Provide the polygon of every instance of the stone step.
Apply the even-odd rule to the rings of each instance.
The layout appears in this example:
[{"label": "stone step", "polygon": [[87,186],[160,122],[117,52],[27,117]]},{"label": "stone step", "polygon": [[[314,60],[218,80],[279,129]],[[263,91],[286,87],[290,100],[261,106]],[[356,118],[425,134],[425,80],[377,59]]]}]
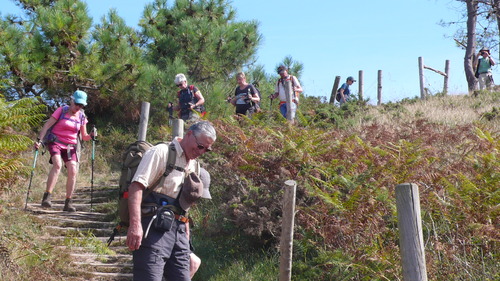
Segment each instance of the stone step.
[{"label": "stone step", "polygon": [[74,236],[78,234],[92,234],[97,237],[108,237],[112,234],[112,229],[87,228],[85,227],[70,227],[48,226],[44,226],[45,228],[50,234],[55,235],[59,235]]},{"label": "stone step", "polygon": [[74,264],[78,266],[84,266],[91,267],[95,270],[92,272],[107,273],[132,273],[133,268],[133,264],[132,262],[128,263],[113,264],[98,262],[85,262],[75,261],[71,263]]},{"label": "stone step", "polygon": [[88,220],[81,218],[75,218],[59,216],[47,215],[40,215],[37,217],[50,221],[54,222],[54,225],[57,225],[61,227],[73,227],[80,228],[84,227],[87,228],[91,228],[98,229],[96,228],[107,229],[111,229],[111,230],[115,227],[116,223],[112,222],[105,222],[92,220]]},{"label": "stone step", "polygon": [[85,219],[99,221],[109,221],[114,218],[115,214],[103,213],[92,212],[82,211],[77,210],[77,212],[68,212],[62,211],[64,205],[55,204],[53,208],[47,208],[41,207],[41,205],[37,203],[28,203],[27,210],[39,215],[46,214],[61,216],[77,219]]},{"label": "stone step", "polygon": [[94,281],[105,281],[109,280],[118,281],[126,281],[133,280],[133,274],[131,273],[109,273],[95,272],[92,274],[96,277],[91,280]]},{"label": "stone step", "polygon": [[[47,208],[41,207],[41,203],[28,203],[28,206],[31,206],[32,209],[36,209],[37,210],[41,209],[52,210],[63,211],[64,205],[64,200],[53,200],[52,202],[52,206],[51,208]],[[73,202],[73,206],[76,208],[77,212],[89,212],[91,211],[91,205],[89,201],[85,201],[87,202],[79,203]],[[99,210],[99,204],[103,204],[101,203],[97,204],[93,204],[93,211],[98,210]],[[97,213],[95,212],[90,212],[92,213]],[[115,202],[110,202],[113,203]],[[105,214],[107,213],[102,213]]]},{"label": "stone step", "polygon": [[[124,251],[128,251],[128,249],[126,245],[126,235],[124,236],[115,236],[115,238],[109,247],[111,249],[115,251],[115,252]],[[49,237],[45,237],[46,239],[54,241],[57,243],[57,241],[63,241],[69,237],[65,236],[51,236]],[[105,236],[101,236],[103,237],[91,237],[94,239],[101,241],[102,243],[107,245],[109,237]],[[87,239],[87,237],[82,237],[82,239]],[[70,237],[73,238],[75,237]]]},{"label": "stone step", "polygon": [[75,258],[75,260],[81,263],[89,264],[90,263],[97,262],[109,264],[117,264],[132,263],[132,254],[124,254],[108,255],[88,253],[71,253],[70,256],[74,258]]},{"label": "stone step", "polygon": [[[119,201],[115,198],[105,197],[95,197],[95,195],[92,199],[93,206],[94,205],[101,203],[113,202],[117,202]],[[76,195],[75,193],[75,196],[73,196],[73,203],[82,204],[90,204],[91,202],[90,197],[85,196],[85,197]],[[64,204],[65,200],[66,199],[51,199],[52,203],[63,204]]]}]

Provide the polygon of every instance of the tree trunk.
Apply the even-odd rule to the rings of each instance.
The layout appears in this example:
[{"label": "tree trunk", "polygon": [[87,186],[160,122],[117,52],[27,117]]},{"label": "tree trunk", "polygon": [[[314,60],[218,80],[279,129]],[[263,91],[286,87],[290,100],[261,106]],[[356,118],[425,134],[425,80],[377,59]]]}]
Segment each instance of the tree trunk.
[{"label": "tree trunk", "polygon": [[[494,12],[497,22],[497,27],[499,39],[500,41],[500,0],[494,0],[493,3],[493,8]],[[500,47],[499,49],[499,56],[500,54]]]},{"label": "tree trunk", "polygon": [[468,84],[468,88],[470,94],[475,90],[477,82],[474,69],[475,68],[474,63],[476,60],[476,29],[478,6],[478,0],[466,0],[467,10],[467,40],[466,51],[464,59],[464,68],[466,77]]}]

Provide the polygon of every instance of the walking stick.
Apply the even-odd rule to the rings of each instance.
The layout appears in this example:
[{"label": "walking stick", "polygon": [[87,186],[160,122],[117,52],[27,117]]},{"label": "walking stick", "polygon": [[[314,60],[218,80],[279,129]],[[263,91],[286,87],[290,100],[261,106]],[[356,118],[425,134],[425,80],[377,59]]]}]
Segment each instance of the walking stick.
[{"label": "walking stick", "polygon": [[34,174],[34,170],[36,166],[37,159],[38,153],[38,149],[35,149],[34,156],[34,160],[32,168],[31,173],[29,184],[27,192],[27,195],[25,205],[25,211],[27,208],[27,204],[29,196],[31,186],[32,182],[32,179]]},{"label": "walking stick", "polygon": [[97,128],[96,130],[95,124],[92,129],[93,134],[92,135],[92,147],[91,166],[91,206],[90,210],[92,213],[93,209],[93,194],[94,176],[94,168],[95,150],[95,145],[97,133]]}]

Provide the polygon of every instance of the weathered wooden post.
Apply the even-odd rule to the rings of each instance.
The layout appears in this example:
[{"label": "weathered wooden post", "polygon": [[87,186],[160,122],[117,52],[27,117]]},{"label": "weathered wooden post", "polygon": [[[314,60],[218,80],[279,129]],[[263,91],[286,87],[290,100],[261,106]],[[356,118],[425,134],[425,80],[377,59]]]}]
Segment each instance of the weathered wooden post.
[{"label": "weathered wooden post", "polygon": [[337,92],[340,82],[341,77],[340,76],[336,76],[334,82],[329,103],[333,105],[336,99]]},{"label": "weathered wooden post", "polygon": [[378,101],[377,104],[379,107],[382,103],[382,70],[378,70],[378,88],[377,97]]},{"label": "weathered wooden post", "polygon": [[413,183],[404,183],[396,186],[396,198],[398,223],[400,242],[400,249],[402,260],[403,276],[403,280],[408,281],[427,281],[424,246],[421,219],[419,194],[417,185]]},{"label": "weathered wooden post", "polygon": [[445,63],[445,71],[444,80],[443,93],[446,95],[448,92],[448,84],[449,76],[450,60],[446,60]]},{"label": "weathered wooden post", "polygon": [[358,94],[359,100],[363,101],[363,89],[364,85],[363,80],[363,71],[361,70],[359,70],[358,77],[358,83],[359,81],[358,88]]},{"label": "weathered wooden post", "polygon": [[172,136],[172,138],[178,137],[182,137],[184,134],[184,121],[181,119],[173,119]]},{"label": "weathered wooden post", "polygon": [[285,183],[285,187],[283,208],[282,231],[280,245],[280,250],[281,254],[280,259],[280,268],[279,281],[287,281],[291,280],[292,262],[293,238],[294,220],[295,212],[296,190],[296,182],[293,180],[287,180]]},{"label": "weathered wooden post", "polygon": [[424,64],[423,59],[422,57],[418,57],[419,71],[419,75],[420,89],[421,99],[425,99],[426,95],[425,88],[424,89],[425,84],[424,79]]},{"label": "weathered wooden post", "polygon": [[293,92],[292,81],[290,80],[286,80],[284,85],[286,97],[286,106],[287,110],[286,119],[289,121],[293,122],[291,109],[292,103],[293,102],[292,99]]},{"label": "weathered wooden post", "polygon": [[147,131],[148,127],[149,113],[150,103],[147,102],[143,102],[141,106],[141,112],[139,128],[138,136],[138,140],[141,141],[146,141]]}]

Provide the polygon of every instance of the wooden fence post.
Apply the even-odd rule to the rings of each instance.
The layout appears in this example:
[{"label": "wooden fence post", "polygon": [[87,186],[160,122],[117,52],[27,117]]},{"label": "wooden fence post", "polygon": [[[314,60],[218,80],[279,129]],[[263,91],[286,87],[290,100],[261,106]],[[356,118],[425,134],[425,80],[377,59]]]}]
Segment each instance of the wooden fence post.
[{"label": "wooden fence post", "polygon": [[147,131],[148,127],[149,113],[150,103],[146,102],[142,102],[141,109],[140,123],[139,125],[138,140],[141,141],[146,141]]},{"label": "wooden fence post", "polygon": [[396,197],[398,224],[400,241],[400,249],[402,261],[403,275],[403,280],[408,281],[427,281],[424,246],[421,219],[419,194],[417,185],[413,183],[404,183],[396,186]]},{"label": "wooden fence post", "polygon": [[334,82],[329,103],[333,105],[336,99],[336,96],[337,92],[340,82],[341,77],[340,76],[336,76]]},{"label": "wooden fence post", "polygon": [[184,121],[181,119],[173,119],[172,136],[172,138],[178,137],[182,137],[184,134]]},{"label": "wooden fence post", "polygon": [[292,86],[292,82],[291,80],[287,80],[284,85],[286,97],[286,104],[287,110],[286,119],[289,121],[293,122],[293,119],[291,118],[292,114],[291,112],[292,98],[293,90]]},{"label": "wooden fence post", "polygon": [[382,70],[378,70],[378,91],[377,96],[378,100],[377,105],[379,105],[379,107],[382,103]]},{"label": "wooden fence post", "polygon": [[425,88],[424,89],[425,84],[424,77],[424,64],[423,59],[422,57],[418,57],[419,76],[420,88],[421,99],[425,99],[426,95]]},{"label": "wooden fence post", "polygon": [[280,266],[279,281],[287,281],[291,280],[292,262],[293,238],[293,234],[295,210],[296,182],[292,180],[287,180],[285,183],[285,187],[283,209],[282,227],[282,231],[280,245],[280,250],[281,254],[280,259]]},{"label": "wooden fence post", "polygon": [[358,77],[358,83],[359,81],[358,88],[358,94],[359,100],[363,101],[363,89],[364,85],[363,80],[363,71],[361,70],[359,70]]},{"label": "wooden fence post", "polygon": [[450,60],[446,60],[445,63],[445,73],[444,80],[443,93],[446,95],[448,92],[448,84],[449,76]]}]

